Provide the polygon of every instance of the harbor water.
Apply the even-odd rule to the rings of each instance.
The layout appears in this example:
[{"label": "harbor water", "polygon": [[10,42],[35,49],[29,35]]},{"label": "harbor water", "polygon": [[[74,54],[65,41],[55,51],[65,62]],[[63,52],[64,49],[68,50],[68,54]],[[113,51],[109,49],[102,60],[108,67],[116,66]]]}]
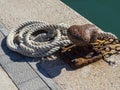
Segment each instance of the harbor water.
[{"label": "harbor water", "polygon": [[114,33],[118,37],[120,38],[120,0],[60,0],[72,8],[80,14],[96,25],[100,28],[105,31]]}]

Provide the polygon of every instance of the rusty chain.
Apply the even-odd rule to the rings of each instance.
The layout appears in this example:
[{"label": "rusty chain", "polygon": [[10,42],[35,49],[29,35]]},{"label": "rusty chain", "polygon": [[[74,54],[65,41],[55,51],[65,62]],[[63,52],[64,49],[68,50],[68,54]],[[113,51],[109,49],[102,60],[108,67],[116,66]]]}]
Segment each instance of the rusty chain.
[{"label": "rusty chain", "polygon": [[120,40],[115,38],[107,38],[103,40],[97,40],[97,42],[95,43],[91,43],[91,44],[95,50],[101,54],[102,54],[103,58],[103,60],[110,64],[111,65],[116,63],[112,61],[109,61],[106,59],[113,55],[118,54],[120,54]]}]

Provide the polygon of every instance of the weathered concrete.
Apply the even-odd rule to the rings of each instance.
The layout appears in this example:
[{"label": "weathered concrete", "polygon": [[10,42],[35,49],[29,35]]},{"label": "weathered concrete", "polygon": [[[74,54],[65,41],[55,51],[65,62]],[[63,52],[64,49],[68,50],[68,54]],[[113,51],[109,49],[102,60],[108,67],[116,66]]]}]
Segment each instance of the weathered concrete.
[{"label": "weathered concrete", "polygon": [[62,22],[70,24],[81,24],[88,23],[88,21],[86,19],[75,12],[68,7],[66,6],[58,0],[33,0],[35,1],[31,0],[11,0],[13,1],[9,0],[0,0],[0,8],[1,6],[0,12],[1,18],[0,16],[0,20],[4,25],[5,23],[6,28],[9,30],[15,29],[18,25],[24,22],[32,20],[41,20],[46,21],[50,23],[60,23]]},{"label": "weathered concrete", "polygon": [[[54,90],[58,90],[60,89],[53,80],[45,77],[41,74],[36,73],[37,71],[38,70],[34,69],[33,64],[31,66],[30,63],[27,63],[31,60],[33,60],[33,58],[29,59],[30,58],[21,55],[17,53],[11,51],[7,48],[6,41],[6,36],[9,32],[4,26],[4,25],[0,23],[0,43],[1,41],[0,46],[1,44],[0,49],[0,65],[2,65],[2,66],[7,73],[16,85],[18,89],[23,90],[51,90],[51,89]],[[3,78],[5,79],[4,76]],[[12,86],[11,87],[12,89]]]},{"label": "weathered concrete", "polygon": [[[116,58],[114,57],[111,58],[117,61],[117,66],[114,68],[110,66],[103,61],[102,60],[93,64],[87,66],[77,70],[71,70],[69,66],[59,59],[54,57],[55,60],[47,60],[44,62],[41,61],[33,63],[28,60],[28,62],[33,69],[37,72],[40,77],[41,73],[44,75],[44,78],[50,78],[50,77],[64,90],[119,90],[120,86],[120,65],[119,56],[116,56]],[[15,29],[19,24],[25,22],[25,21],[36,20],[42,20],[46,21],[50,23],[59,23],[63,22],[71,25],[74,24],[80,24],[91,23],[77,13],[62,3],[58,0],[0,0],[0,20],[6,27],[9,30]],[[36,82],[40,82],[35,79],[37,78],[34,78]],[[48,73],[47,74],[44,72],[42,71],[46,71]],[[29,85],[29,81],[28,83],[25,85]],[[32,81],[30,83],[35,81],[30,80]],[[25,61],[21,61],[22,63]]]},{"label": "weathered concrete", "polygon": [[16,86],[15,86],[11,80],[2,68],[0,65],[0,90],[18,90]]},{"label": "weathered concrete", "polygon": [[[59,87],[55,84],[57,83],[48,84],[54,81],[50,79],[50,80],[46,78],[46,79],[45,81],[43,77],[42,76],[44,75],[38,75],[31,65],[29,65],[28,60],[27,62],[28,58],[29,57],[25,57],[21,55],[11,51],[7,48],[5,40],[6,40],[5,37],[6,36],[8,32],[5,27],[1,24],[0,27],[0,38],[1,36],[0,40],[1,44],[0,51],[1,51],[0,56],[0,65],[2,65],[2,66],[9,76],[13,81],[17,87],[18,89],[23,90],[50,90],[50,89],[55,90],[59,90]],[[4,76],[1,78],[5,79]],[[9,80],[8,83],[10,83]],[[11,86],[10,86],[11,88],[13,87]]]}]

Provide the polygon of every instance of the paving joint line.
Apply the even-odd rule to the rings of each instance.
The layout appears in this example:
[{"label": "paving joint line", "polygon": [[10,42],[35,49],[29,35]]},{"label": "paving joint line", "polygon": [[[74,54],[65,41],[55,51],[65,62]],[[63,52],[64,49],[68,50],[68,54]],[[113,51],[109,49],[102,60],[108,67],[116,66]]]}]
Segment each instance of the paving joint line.
[{"label": "paving joint line", "polygon": [[[2,65],[0,62],[0,65],[7,74],[14,84],[18,89],[19,90],[20,89],[19,86],[20,85],[23,83],[24,83],[35,78],[39,77],[46,86],[51,90],[52,90],[51,84],[50,86],[49,83],[45,82],[47,81],[43,79],[45,78],[42,78],[38,72],[37,72],[35,68],[33,68],[33,67],[25,58],[24,56],[23,58],[25,63],[28,64],[28,65],[33,71],[37,76],[26,81],[20,83],[16,83],[16,80],[15,82],[14,78],[11,77],[4,67],[5,65],[15,62],[13,61],[14,62],[9,62],[9,63]],[[8,31],[0,21],[0,32],[3,36],[3,38],[7,38],[6,37],[8,33]],[[11,52],[6,52],[5,54],[1,54],[0,57],[10,53]],[[52,81],[55,83],[57,82]],[[58,87],[60,88],[59,85]],[[45,73],[47,73],[46,71]],[[2,30],[1,31],[1,29],[2,29]],[[53,84],[53,86],[54,86],[54,85]]]},{"label": "paving joint line", "polygon": [[22,82],[16,84],[18,84],[18,86],[22,84],[32,80],[38,77],[39,76],[36,76],[32,78]]},{"label": "paving joint line", "polygon": [[29,63],[30,62],[27,62],[28,64],[32,69],[38,76],[40,78],[41,78],[42,81],[47,85],[50,90],[52,90],[52,88],[46,83],[48,82],[44,82],[46,81],[42,78],[40,76],[36,71]]},{"label": "paving joint line", "polygon": [[7,72],[1,64],[0,62],[0,64],[2,68],[11,80],[18,90],[20,90],[18,87],[18,86],[15,82]]},{"label": "paving joint line", "polygon": [[[4,68],[2,64],[0,62],[0,65],[5,72],[14,84],[18,90],[19,90],[19,89],[16,83],[15,82],[10,76]],[[0,32],[4,37],[5,38],[7,33],[5,34],[1,29],[0,27]],[[6,29],[0,21],[0,26],[2,26],[2,28],[3,28],[7,31]],[[5,55],[6,54],[1,54],[0,57]],[[10,53],[9,51],[8,53]],[[12,63],[11,61],[10,63]]]},{"label": "paving joint line", "polygon": [[0,22],[0,31],[5,38],[7,36],[9,31],[7,30],[3,23]]}]

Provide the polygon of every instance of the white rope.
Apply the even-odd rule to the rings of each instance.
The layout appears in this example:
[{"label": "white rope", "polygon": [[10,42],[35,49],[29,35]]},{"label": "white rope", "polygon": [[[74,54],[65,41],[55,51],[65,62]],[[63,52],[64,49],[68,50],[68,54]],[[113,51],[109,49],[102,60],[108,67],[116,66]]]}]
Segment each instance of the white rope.
[{"label": "white rope", "polygon": [[[6,40],[7,45],[10,50],[14,51],[26,56],[33,57],[45,57],[50,55],[54,53],[60,49],[61,47],[66,46],[70,44],[71,44],[71,42],[68,38],[67,34],[67,30],[69,27],[69,25],[64,24],[60,24],[52,25],[42,21],[40,22],[36,22],[32,21],[34,22],[28,22],[24,23],[21,25],[15,30],[11,31],[7,37],[7,42]],[[111,33],[102,32],[104,33],[98,33],[98,38],[101,39],[112,37],[113,38],[117,38],[116,36]]]},{"label": "white rope", "polygon": [[17,29],[10,32],[7,38],[7,45],[10,50],[14,51],[27,56],[32,57],[44,57],[50,55],[59,50],[62,46],[66,46],[72,43],[71,42],[68,38],[67,35],[67,29],[70,27],[66,25],[61,24],[63,25],[51,25],[45,22],[28,22],[26,23],[25,23],[20,26]]},{"label": "white rope", "polygon": [[111,38],[114,39],[118,39],[117,36],[109,32],[101,32],[103,33],[98,33],[98,39],[103,40]]}]

